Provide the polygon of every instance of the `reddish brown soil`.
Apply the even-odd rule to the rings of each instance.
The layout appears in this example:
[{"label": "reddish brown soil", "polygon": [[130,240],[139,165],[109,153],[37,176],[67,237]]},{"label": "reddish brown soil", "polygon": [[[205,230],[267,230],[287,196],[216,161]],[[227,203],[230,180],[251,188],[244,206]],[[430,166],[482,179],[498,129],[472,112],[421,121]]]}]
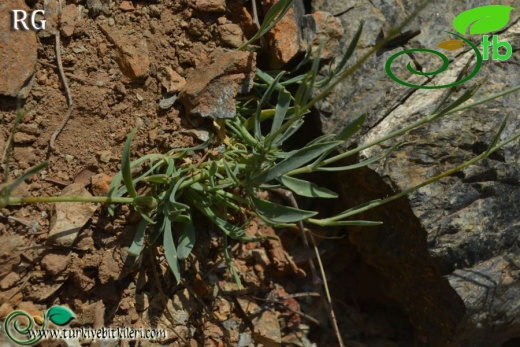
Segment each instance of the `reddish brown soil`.
[{"label": "reddish brown soil", "polygon": [[[281,244],[274,241],[251,244],[234,243],[233,251],[245,288],[237,288],[222,262],[222,241],[219,232],[206,222],[198,223],[197,244],[193,255],[185,265],[185,285],[177,285],[159,248],[150,247],[135,263],[127,258],[124,248],[130,245],[139,217],[128,205],[120,207],[113,218],[102,205],[84,227],[71,248],[60,248],[47,243],[52,204],[4,208],[0,220],[0,236],[2,259],[0,263],[0,320],[17,307],[37,313],[54,305],[67,305],[77,314],[72,326],[154,327],[168,330],[169,338],[165,344],[179,346],[234,346],[251,338],[251,345],[275,346],[305,336],[309,325],[314,329],[318,326],[296,313],[303,311],[323,322],[327,319],[316,296],[303,294],[297,299],[287,298],[289,294],[314,290],[307,280],[297,276]],[[164,91],[159,74],[167,66],[183,77],[218,47],[234,48],[237,38],[229,24],[238,24],[248,36],[253,30],[248,9],[241,5],[242,1],[228,1],[224,12],[200,12],[194,4],[213,1],[181,1],[136,1],[119,6],[120,1],[113,1],[109,16],[84,13],[81,19],[73,19],[73,30],[60,38],[61,54],[74,106],[73,114],[57,138],[54,150],[49,150],[50,137],[59,127],[67,111],[66,93],[56,66],[55,35],[38,35],[38,61],[32,90],[21,106],[27,112],[14,139],[14,148],[9,160],[9,178],[13,179],[33,165],[47,161],[48,168],[28,180],[13,192],[13,196],[54,196],[75,181],[83,182],[91,193],[102,193],[104,183],[91,184],[90,176],[101,173],[111,177],[119,170],[123,142],[132,128],[139,127],[132,148],[133,157],[201,143],[186,130],[200,127],[205,122],[186,115],[179,102],[167,111],[158,106]],[[117,46],[101,29],[105,25],[123,41],[137,39],[146,41],[150,70],[143,79],[126,76],[117,61]],[[14,99],[3,96],[0,102],[0,150],[5,149],[18,105]],[[275,235],[271,229],[255,224],[252,228],[262,229],[262,235]],[[299,242],[293,233],[286,231],[287,242]],[[155,343],[142,341],[120,344],[147,346]],[[64,5],[85,5],[85,1],[63,1]],[[321,347],[334,338],[324,333]],[[34,8],[41,7],[43,1],[27,1]],[[32,230],[22,222],[37,223],[37,229]]]}]

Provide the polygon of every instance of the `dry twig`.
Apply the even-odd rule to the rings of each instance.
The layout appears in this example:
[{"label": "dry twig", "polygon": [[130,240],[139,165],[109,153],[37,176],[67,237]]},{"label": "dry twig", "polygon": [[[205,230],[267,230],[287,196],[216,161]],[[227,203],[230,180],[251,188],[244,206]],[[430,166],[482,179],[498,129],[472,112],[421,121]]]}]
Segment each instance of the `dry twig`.
[{"label": "dry twig", "polygon": [[155,282],[158,289],[160,298],[164,308],[164,312],[165,316],[168,320],[172,324],[172,329],[169,329],[185,344],[183,345],[189,346],[188,341],[176,331],[173,328],[175,325],[175,320],[173,316],[168,307],[168,301],[166,296],[163,290],[159,276],[156,267],[156,259],[158,259],[157,249],[152,247],[152,252],[149,253],[150,258],[151,266]]},{"label": "dry twig", "polygon": [[12,220],[21,224],[31,230],[34,235],[39,234],[46,233],[44,232],[38,232],[38,229],[39,225],[38,221],[34,220],[31,222],[18,218],[11,216],[7,216],[0,212],[0,217],[5,218],[8,220]]},{"label": "dry twig", "polygon": [[[320,292],[326,307],[337,339],[340,347],[344,347],[344,343],[340,333],[336,317],[333,309],[331,297],[326,278],[326,276],[318,249],[315,242],[313,234],[309,232],[309,234],[320,269],[320,273],[324,280],[320,279],[318,275],[312,258],[312,254],[304,227],[303,222],[299,221],[298,225],[304,245],[308,252],[309,265],[313,279],[313,283]],[[294,208],[298,208],[298,204],[292,192],[284,189],[273,189],[273,191],[281,196]]]},{"label": "dry twig", "polygon": [[[63,71],[65,71],[65,76],[83,83],[86,84],[94,86],[98,86],[96,83],[82,77],[74,74],[70,72],[74,72],[76,70],[73,68],[63,68]],[[46,66],[54,69],[58,69],[58,66],[42,61],[39,60],[38,63],[44,66]]]},{"label": "dry twig", "polygon": [[[258,297],[254,296],[250,296],[253,298],[260,301],[266,302],[272,304],[277,305],[290,312],[300,316],[315,324],[321,327],[321,323],[315,318],[298,310],[293,309],[282,302],[272,299],[265,299]],[[279,298],[282,299],[282,297]]]},{"label": "dry twig", "polygon": [[[69,120],[73,110],[73,103],[72,98],[66,77],[63,69],[61,57],[60,38],[60,33],[58,29],[56,29],[55,40],[56,59],[60,76],[66,93],[68,108],[67,112],[61,123],[57,129],[52,135],[49,144],[50,149],[53,150],[55,149],[55,141],[57,137],[61,132],[64,128]],[[61,1],[58,3],[60,4],[59,8],[61,12]]]}]

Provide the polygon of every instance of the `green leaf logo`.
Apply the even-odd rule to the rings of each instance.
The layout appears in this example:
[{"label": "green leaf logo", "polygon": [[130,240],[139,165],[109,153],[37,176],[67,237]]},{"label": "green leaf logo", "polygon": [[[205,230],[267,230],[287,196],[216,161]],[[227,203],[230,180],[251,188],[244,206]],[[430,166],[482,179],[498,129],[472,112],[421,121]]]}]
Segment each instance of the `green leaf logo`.
[{"label": "green leaf logo", "polygon": [[500,30],[508,24],[510,17],[510,13],[514,8],[509,6],[501,5],[488,5],[474,8],[461,13],[453,20],[453,25],[456,30],[463,35],[465,35],[468,28],[470,28],[470,34],[482,34]]},{"label": "green leaf logo", "polygon": [[68,308],[64,306],[53,306],[48,310],[46,315],[49,320],[55,324],[59,326],[63,326],[68,324],[69,322],[75,318],[75,316],[73,312]]}]

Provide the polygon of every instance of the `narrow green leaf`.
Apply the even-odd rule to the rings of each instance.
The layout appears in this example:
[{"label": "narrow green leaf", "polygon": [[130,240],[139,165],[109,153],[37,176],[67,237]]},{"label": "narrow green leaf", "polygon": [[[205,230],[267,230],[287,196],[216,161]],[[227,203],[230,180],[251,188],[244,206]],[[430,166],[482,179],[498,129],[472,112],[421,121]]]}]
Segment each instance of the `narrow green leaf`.
[{"label": "narrow green leaf", "polygon": [[271,133],[278,130],[284,121],[288,111],[290,104],[291,99],[291,95],[286,89],[280,89],[278,95],[278,101],[276,107],[273,123],[271,129]]},{"label": "narrow green leaf", "polygon": [[482,85],[484,83],[484,79],[466,90],[461,96],[437,114],[433,114],[429,116],[428,117],[429,121],[432,121],[449,113],[460,105],[462,104],[471,98],[477,91]]},{"label": "narrow green leaf", "polygon": [[[117,179],[119,183],[120,184],[122,180],[122,176],[120,171],[119,174],[118,172],[119,178],[114,177],[109,189],[109,194],[107,195],[114,197],[120,197],[127,193],[127,189],[124,185],[122,186],[114,192],[115,187],[114,189],[115,183],[113,186],[112,182],[113,184]],[[160,161],[155,164],[148,170],[136,178],[133,179],[134,185],[143,180],[156,170],[158,167],[162,166],[163,163]],[[131,169],[132,168],[136,165],[131,165]]]},{"label": "narrow green leaf", "polygon": [[122,156],[121,169],[123,180],[130,197],[135,198],[137,194],[132,178],[131,169],[130,163],[131,163],[130,155],[131,145],[132,140],[135,133],[136,129],[133,129],[128,136],[124,146],[123,152]]},{"label": "narrow green leaf", "polygon": [[294,103],[295,107],[299,107],[300,106],[305,105],[306,101],[305,102],[304,97],[307,93],[307,90],[312,87],[310,85],[310,81],[312,78],[312,73],[313,72],[309,71],[304,75],[304,77],[299,86],[295,94],[294,100],[295,99]]},{"label": "narrow green leaf", "polygon": [[183,171],[181,171],[178,180],[172,189],[169,199],[171,203],[176,203],[176,197],[182,184],[189,178],[187,174]]},{"label": "narrow green leaf", "polygon": [[224,236],[223,239],[224,244],[223,247],[224,257],[228,269],[235,282],[239,288],[242,288],[240,277],[237,270],[236,269],[233,264],[233,259],[231,254],[229,250],[227,236]]},{"label": "narrow green leaf", "polygon": [[251,117],[242,124],[238,119],[232,120],[228,120],[225,125],[230,128],[232,132],[231,133],[236,135],[236,137],[240,139],[242,143],[253,147],[257,144],[257,140],[248,132],[253,128],[254,121],[254,117]]},{"label": "narrow green leaf", "polygon": [[191,190],[192,190],[204,193],[206,192],[206,187],[202,185],[198,182],[196,182],[190,185]]},{"label": "narrow green leaf", "polygon": [[259,189],[264,190],[270,190],[275,189],[282,188],[284,187],[280,184],[262,184],[258,186]]},{"label": "narrow green leaf", "polygon": [[[121,184],[122,180],[122,174],[120,170],[113,178],[109,187],[109,193],[108,195],[113,197],[118,196],[122,196],[126,192],[126,188],[123,194],[118,195],[118,189]],[[138,165],[143,163],[148,160],[152,161],[155,160],[159,160],[165,156],[161,154],[148,154],[131,162],[130,167],[133,168]],[[160,163],[155,165],[161,165]]]},{"label": "narrow green leaf", "polygon": [[281,146],[285,141],[293,136],[300,128],[304,123],[304,119],[299,119],[286,129],[285,132],[274,137],[270,136],[266,138],[265,142],[271,142],[273,139],[272,143],[276,146]]},{"label": "narrow green leaf", "polygon": [[312,140],[306,144],[307,146],[319,143],[324,143],[324,142],[337,140],[337,136],[334,134],[324,134]]},{"label": "narrow green leaf", "polygon": [[302,82],[305,78],[305,75],[299,75],[292,78],[283,81],[279,84],[284,87],[294,84],[298,84]]},{"label": "narrow green leaf", "polygon": [[236,204],[232,201],[234,197],[236,202],[238,198],[238,200],[245,201],[245,199],[241,198],[230,193],[228,193],[223,190],[217,190],[213,192],[215,193],[213,197],[214,201],[214,205],[224,207],[228,207],[236,211],[242,211],[241,207]]},{"label": "narrow green leaf", "polygon": [[254,178],[254,181],[258,183],[266,183],[283,175],[292,170],[300,167],[320,155],[326,151],[336,147],[343,142],[340,141],[335,141],[333,142],[323,143],[307,146],[295,152],[293,156],[282,161],[273,167],[262,172]]},{"label": "narrow green leaf", "polygon": [[261,131],[261,113],[263,105],[270,99],[272,94],[275,90],[275,89],[285,72],[283,71],[277,75],[262,96],[261,100],[258,104],[255,115],[255,124],[254,122],[255,137],[257,140],[263,138]]},{"label": "narrow green leaf", "polygon": [[165,175],[170,176],[174,175],[175,171],[176,171],[175,166],[175,162],[173,158],[168,158],[167,160],[166,158],[167,167],[167,171],[166,169]]},{"label": "narrow green leaf", "polygon": [[486,151],[486,153],[490,153],[492,149],[493,149],[500,139],[500,137],[505,128],[505,127],[510,116],[509,113],[505,118],[500,127],[494,138],[488,147]]},{"label": "narrow green leaf", "polygon": [[224,234],[234,239],[245,241],[252,241],[253,239],[247,235],[244,229],[238,226],[234,225],[230,223],[217,211],[208,204],[204,202],[203,198],[196,192],[189,188],[186,192],[187,197],[189,198],[192,205],[214,223],[220,229],[224,232]]},{"label": "narrow green leaf", "polygon": [[347,62],[354,52],[361,35],[363,29],[364,23],[364,21],[360,21],[359,27],[349,45],[342,59],[338,64],[336,67],[334,74],[336,74],[341,73],[341,72],[344,68],[345,67]]},{"label": "narrow green leaf", "polygon": [[329,172],[336,172],[352,170],[361,168],[376,162],[380,160],[382,158],[379,156],[374,156],[364,161],[354,164],[345,166],[333,167],[320,167],[316,169],[316,171]]},{"label": "narrow green leaf", "polygon": [[165,200],[163,207],[163,214],[169,218],[173,222],[179,222],[182,214],[185,212],[190,211],[190,207],[187,205],[176,201],[176,195],[178,191],[178,188],[183,181],[187,179],[185,175],[184,177],[180,178],[174,187],[172,187],[168,194],[165,196]]},{"label": "narrow green leaf", "polygon": [[144,195],[142,196],[136,196],[133,200],[132,204],[137,208],[138,207],[143,207],[152,208],[150,209],[156,208],[158,203],[153,196]]},{"label": "narrow green leaf", "polygon": [[360,212],[368,210],[374,208],[383,204],[383,200],[381,199],[376,199],[369,201],[358,205],[344,211],[332,217],[327,218],[326,221],[330,222],[335,221],[339,221],[343,219],[356,214]]},{"label": "narrow green leaf", "polygon": [[327,221],[327,219],[319,220],[313,220],[311,219],[307,221],[309,222],[317,225],[330,227],[335,226],[360,226],[365,227],[382,225],[384,223],[377,221],[366,221],[362,220],[342,221]]},{"label": "narrow green leaf", "polygon": [[277,151],[274,153],[273,154],[274,157],[278,159],[285,159],[293,155],[297,150],[297,149],[287,152],[279,151]]},{"label": "narrow green leaf", "polygon": [[374,156],[370,158],[358,163],[345,166],[335,167],[327,167],[325,166],[317,168],[316,171],[331,172],[345,171],[357,169],[364,167],[379,161],[383,158],[386,157],[398,147],[401,145],[396,143],[396,145],[385,151],[383,154]]},{"label": "narrow green leaf", "polygon": [[147,227],[150,223],[145,219],[142,219],[138,227],[133,241],[131,245],[127,250],[128,253],[133,256],[138,257],[142,251],[144,247],[144,243],[145,233]]},{"label": "narrow green leaf", "polygon": [[264,17],[264,19],[257,33],[249,40],[238,49],[241,50],[257,40],[261,37],[266,33],[279,22],[279,21],[287,12],[293,4],[295,0],[278,0],[268,11]]},{"label": "narrow green leaf", "polygon": [[177,256],[179,260],[184,260],[188,257],[192,250],[195,244],[196,237],[194,227],[190,218],[189,222],[182,223],[182,233],[179,239],[177,250]]},{"label": "narrow green leaf", "polygon": [[214,161],[212,161],[208,172],[208,176],[210,183],[210,187],[213,188],[216,186],[215,179],[218,170],[217,163]]},{"label": "narrow green leaf", "polygon": [[[438,112],[443,106],[445,103],[455,91],[459,88],[458,85],[452,85],[445,94],[443,98],[439,103],[439,104],[436,109],[432,112],[434,114]],[[458,74],[456,79],[454,83],[452,84],[455,84],[464,78],[467,74],[467,72],[472,61],[470,58],[465,65]]]},{"label": "narrow green leaf", "polygon": [[[216,194],[224,199],[237,201],[238,202],[242,204],[248,204],[249,201],[245,198],[240,196],[226,191],[222,189],[222,190],[215,191]],[[239,211],[242,210],[237,206],[232,207]]]},{"label": "narrow green leaf", "polygon": [[263,71],[262,69],[258,68],[257,67],[255,74],[259,81],[264,82],[265,87],[266,86],[270,84],[271,84],[274,79],[274,77],[272,77],[270,72]]},{"label": "narrow green leaf", "polygon": [[520,137],[520,133],[519,133],[497,144],[490,150],[486,151],[479,155],[459,165],[436,176],[430,178],[418,184],[386,198],[374,200],[364,203],[342,212],[336,216],[325,219],[327,222],[336,221],[340,221],[354,215],[393,201],[401,197],[411,193],[425,186],[455,173],[487,157],[492,153],[512,142],[518,140]]},{"label": "narrow green leaf", "polygon": [[279,0],[269,9],[265,16],[262,24],[259,30],[262,34],[262,35],[276,25],[275,20],[281,19],[293,4],[294,0]]},{"label": "narrow green leaf", "polygon": [[316,184],[308,181],[297,179],[293,177],[283,175],[278,180],[285,186],[296,194],[302,196],[316,198],[337,198],[338,196],[336,193],[326,188],[317,186]]},{"label": "narrow green leaf", "polygon": [[240,184],[238,179],[237,176],[239,170],[238,169],[238,165],[235,166],[235,170],[232,171],[228,163],[224,159],[223,164],[224,168],[226,172],[227,177],[236,185],[239,186]]},{"label": "narrow green leaf", "polygon": [[169,180],[169,176],[165,174],[156,174],[158,175],[153,175],[147,176],[143,178],[144,181],[153,183],[158,184],[163,184],[168,182]]},{"label": "narrow green leaf", "polygon": [[140,214],[140,216],[150,224],[153,225],[157,223],[148,215],[148,214],[144,212],[140,206],[136,206],[138,207],[135,207],[136,211]]},{"label": "narrow green leaf", "polygon": [[179,263],[179,258],[178,260],[177,250],[175,246],[173,237],[172,232],[171,222],[168,218],[164,218],[163,223],[164,223],[163,240],[164,254],[169,266],[169,267],[178,283],[182,280],[181,273]]},{"label": "narrow green leaf", "polygon": [[367,118],[367,113],[364,113],[356,118],[351,122],[348,123],[338,134],[336,140],[345,141],[356,133],[361,129]]},{"label": "narrow green leaf", "polygon": [[[287,133],[291,131],[290,128],[294,128],[295,124],[301,123],[303,122],[302,118],[310,111],[302,111],[296,102],[295,103],[293,109],[294,115],[285,122],[280,128],[275,131],[271,131],[266,137],[265,140],[266,143],[270,143],[281,144],[288,138]],[[279,138],[279,134],[283,134],[281,133],[286,133],[280,137],[284,138],[282,139]],[[276,141],[273,140],[276,139]]]},{"label": "narrow green leaf", "polygon": [[[296,73],[302,69],[306,64],[308,64],[312,57],[312,55],[313,45],[308,45],[307,50],[304,56],[300,61],[297,66],[292,69],[291,69],[290,73],[292,74]],[[289,82],[290,80],[282,82],[285,85],[291,84],[294,82]],[[297,78],[301,76],[298,76],[294,78]]]},{"label": "narrow green leaf", "polygon": [[238,226],[232,224],[223,218],[215,215],[215,211],[212,211],[215,216],[216,216],[213,220],[220,230],[224,231],[224,234],[236,240],[245,241],[254,241],[251,237],[247,235],[244,229]]},{"label": "narrow green leaf", "polygon": [[151,231],[149,230],[148,238],[150,246],[151,245],[155,245],[161,237],[162,240],[164,228],[163,224],[162,219],[161,219],[160,223],[155,223],[154,227]]},{"label": "narrow green leaf", "polygon": [[47,162],[43,162],[30,168],[19,177],[11,183],[6,186],[5,193],[4,191],[5,196],[9,196],[20,184],[26,180],[31,176],[37,173],[43,169],[47,167],[48,163]]},{"label": "narrow green leaf", "polygon": [[255,198],[251,198],[255,206],[262,215],[269,220],[275,223],[292,223],[305,220],[306,219],[316,215],[318,213],[314,211],[308,211],[273,203],[269,201],[261,199]]},{"label": "narrow green leaf", "polygon": [[310,74],[309,84],[304,93],[303,99],[299,100],[296,98],[295,104],[299,105],[303,105],[307,103],[311,96],[312,92],[315,88],[316,78],[318,74],[319,66],[321,60],[321,56],[324,44],[324,41],[322,40],[319,45],[317,55],[314,59],[311,67]]},{"label": "narrow green leaf", "polygon": [[445,114],[449,114],[461,111],[465,109],[468,109],[484,103],[509,94],[514,92],[520,90],[520,85],[517,85],[513,87],[505,90],[501,92],[493,94],[489,96],[485,97],[464,105],[459,106],[453,109],[452,109],[448,112]]},{"label": "narrow green leaf", "polygon": [[210,138],[208,140],[201,144],[196,146],[185,148],[177,148],[171,149],[168,153],[168,155],[179,152],[184,153],[184,154],[193,151],[198,151],[206,148],[210,146],[213,142],[213,136],[214,135],[210,134]]},{"label": "narrow green leaf", "polygon": [[[343,128],[337,135],[335,140],[345,142],[349,138],[360,130],[365,122],[367,118],[367,114],[365,113],[356,118],[345,126]],[[332,149],[323,153],[311,166],[316,167],[331,153]]]}]

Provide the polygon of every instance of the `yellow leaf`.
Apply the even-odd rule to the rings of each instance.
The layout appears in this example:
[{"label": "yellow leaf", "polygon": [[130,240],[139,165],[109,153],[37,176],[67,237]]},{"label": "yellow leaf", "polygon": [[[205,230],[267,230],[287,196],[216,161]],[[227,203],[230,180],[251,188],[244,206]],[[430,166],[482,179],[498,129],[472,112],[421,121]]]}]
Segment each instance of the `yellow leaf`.
[{"label": "yellow leaf", "polygon": [[449,41],[445,41],[438,44],[437,47],[440,48],[447,50],[456,50],[461,48],[464,46],[464,42],[461,40],[447,40]]},{"label": "yellow leaf", "polygon": [[34,320],[36,324],[40,325],[44,325],[43,324],[44,321],[42,317],[38,316],[33,316],[33,320]]}]

